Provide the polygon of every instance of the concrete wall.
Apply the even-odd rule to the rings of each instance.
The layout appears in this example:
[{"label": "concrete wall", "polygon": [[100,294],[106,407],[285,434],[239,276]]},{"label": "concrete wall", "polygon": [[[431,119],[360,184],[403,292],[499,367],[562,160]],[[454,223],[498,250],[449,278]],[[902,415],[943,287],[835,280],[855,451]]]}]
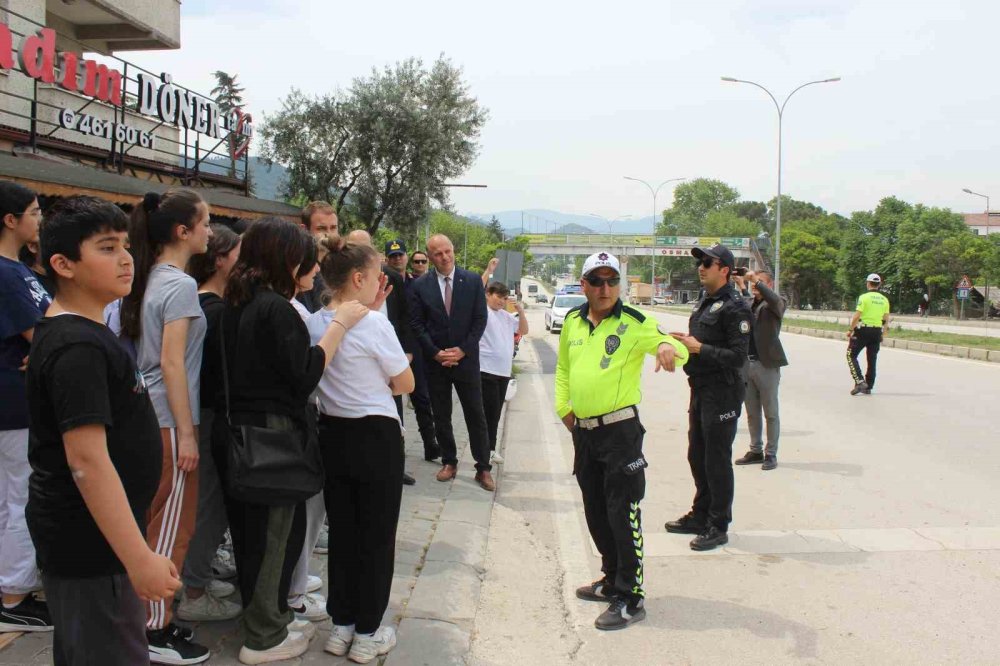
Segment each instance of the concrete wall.
[{"label": "concrete wall", "polygon": [[[30,124],[30,120],[16,117],[7,111],[26,116],[30,114],[30,101],[20,99],[5,95],[0,95],[0,123],[27,130]],[[0,76],[0,91],[16,94],[30,99],[33,94],[33,81],[21,73],[4,71]],[[9,9],[40,23],[45,22],[45,10],[44,3],[34,0],[0,0],[0,9]],[[0,19],[9,25],[13,32],[24,34],[31,34],[38,28],[32,23],[2,12]],[[15,37],[16,47],[20,46],[20,39]]]}]

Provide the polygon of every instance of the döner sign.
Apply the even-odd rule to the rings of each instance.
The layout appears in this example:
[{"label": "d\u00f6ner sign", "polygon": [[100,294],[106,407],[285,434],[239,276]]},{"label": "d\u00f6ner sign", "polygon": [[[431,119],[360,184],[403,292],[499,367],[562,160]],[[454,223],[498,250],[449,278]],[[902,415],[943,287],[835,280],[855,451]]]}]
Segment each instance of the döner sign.
[{"label": "d\u00f6ner sign", "polygon": [[[17,54],[17,65],[26,76],[119,107],[123,106],[123,75],[119,71],[71,52],[57,52],[56,47],[56,32],[50,28],[42,28],[35,35],[26,35]],[[164,73],[158,78],[141,72],[138,76],[138,112],[182,128],[190,129],[217,139],[223,137],[225,132],[234,132],[238,138],[237,157],[245,152],[253,133],[252,117],[238,109],[224,115],[216,103],[184,89],[175,87],[169,74]],[[0,69],[9,70],[15,67],[13,42],[14,36],[8,25],[0,22]],[[83,81],[79,80],[82,69]]]}]

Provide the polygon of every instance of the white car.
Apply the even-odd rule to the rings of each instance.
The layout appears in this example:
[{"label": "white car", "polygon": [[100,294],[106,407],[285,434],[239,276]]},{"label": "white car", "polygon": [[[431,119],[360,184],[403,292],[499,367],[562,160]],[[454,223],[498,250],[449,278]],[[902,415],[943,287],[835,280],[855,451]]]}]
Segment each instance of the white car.
[{"label": "white car", "polygon": [[554,297],[552,304],[545,312],[545,326],[547,330],[557,333],[561,330],[565,316],[572,309],[581,305],[586,302],[586,297],[581,294],[561,294]]}]

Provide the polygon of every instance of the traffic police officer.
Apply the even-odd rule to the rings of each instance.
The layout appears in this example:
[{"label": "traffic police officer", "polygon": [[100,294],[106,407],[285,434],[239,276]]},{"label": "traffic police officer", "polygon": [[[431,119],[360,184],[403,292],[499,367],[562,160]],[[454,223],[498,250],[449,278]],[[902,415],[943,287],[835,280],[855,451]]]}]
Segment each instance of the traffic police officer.
[{"label": "traffic police officer", "polygon": [[736,259],[728,248],[718,244],[708,249],[694,248],[691,252],[698,260],[699,279],[704,289],[702,298],[696,302],[689,323],[689,334],[671,333],[690,351],[690,361],[684,368],[691,388],[688,459],[696,487],[692,510],[677,520],[666,522],[667,532],[698,535],[689,544],[693,550],[709,550],[728,542],[728,527],[732,519],[734,488],[732,449],[745,395],[744,370],[747,358],[752,315],[747,304],[730,282]]},{"label": "traffic police officer", "polygon": [[[890,307],[888,298],[879,292],[881,285],[881,277],[873,272],[866,277],[867,292],[859,296],[855,312],[847,335],[849,342],[847,353],[847,361],[855,384],[851,391],[851,395],[865,394],[870,395],[875,382],[877,358],[884,333],[888,330]],[[865,374],[861,374],[858,356],[862,350],[866,350],[867,368]]]},{"label": "traffic police officer", "polygon": [[648,465],[642,453],[643,430],[636,407],[640,400],[640,377],[645,354],[656,355],[656,372],[662,368],[670,372],[687,361],[689,352],[650,317],[623,303],[620,298],[620,265],[614,256],[604,251],[586,258],[580,283],[587,302],[566,315],[561,333],[556,374],[555,397],[557,413],[572,434],[575,449],[574,472],[581,489],[588,529],[602,557],[603,578],[576,591],[580,599],[609,603],[609,607],[597,619],[594,626],[603,630],[623,628],[645,617],[643,583],[643,544],[639,503],[645,492],[644,468]]}]

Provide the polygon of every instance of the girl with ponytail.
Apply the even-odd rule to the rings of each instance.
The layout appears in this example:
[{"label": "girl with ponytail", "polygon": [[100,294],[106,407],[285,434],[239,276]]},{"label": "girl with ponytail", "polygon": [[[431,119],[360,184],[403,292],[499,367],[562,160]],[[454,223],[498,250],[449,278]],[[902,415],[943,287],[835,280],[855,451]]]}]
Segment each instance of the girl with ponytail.
[{"label": "girl with ponytail", "polygon": [[[129,238],[136,271],[131,293],[123,301],[121,311],[122,334],[136,342],[138,368],[144,376],[160,427],[164,452],[160,483],[149,511],[147,543],[157,554],[168,556],[181,572],[196,521],[199,453],[197,427],[200,421],[200,374],[207,323],[199,303],[197,283],[184,270],[192,256],[206,253],[212,233],[208,206],[196,192],[186,189],[172,189],[161,195],[149,192],[131,214]],[[199,663],[209,658],[208,648],[190,642],[182,630],[171,622],[172,606],[169,599],[147,603],[147,635],[152,663]]]},{"label": "girl with ponytail", "polygon": [[[336,655],[348,654],[351,660],[363,664],[389,652],[397,641],[392,626],[379,626],[388,604],[394,569],[394,546],[401,501],[404,458],[400,417],[393,397],[412,392],[415,378],[389,318],[375,310],[345,334],[336,355],[324,373],[316,392],[319,409],[319,438],[326,474],[324,494],[330,529],[328,564],[330,597],[327,604],[334,626],[324,649]],[[328,305],[310,316],[307,326],[313,339],[317,339],[348,303],[356,301],[366,306],[376,305],[384,283],[380,257],[371,245],[346,243],[338,236],[321,241],[329,252],[321,262],[322,276],[332,296]]]}]

